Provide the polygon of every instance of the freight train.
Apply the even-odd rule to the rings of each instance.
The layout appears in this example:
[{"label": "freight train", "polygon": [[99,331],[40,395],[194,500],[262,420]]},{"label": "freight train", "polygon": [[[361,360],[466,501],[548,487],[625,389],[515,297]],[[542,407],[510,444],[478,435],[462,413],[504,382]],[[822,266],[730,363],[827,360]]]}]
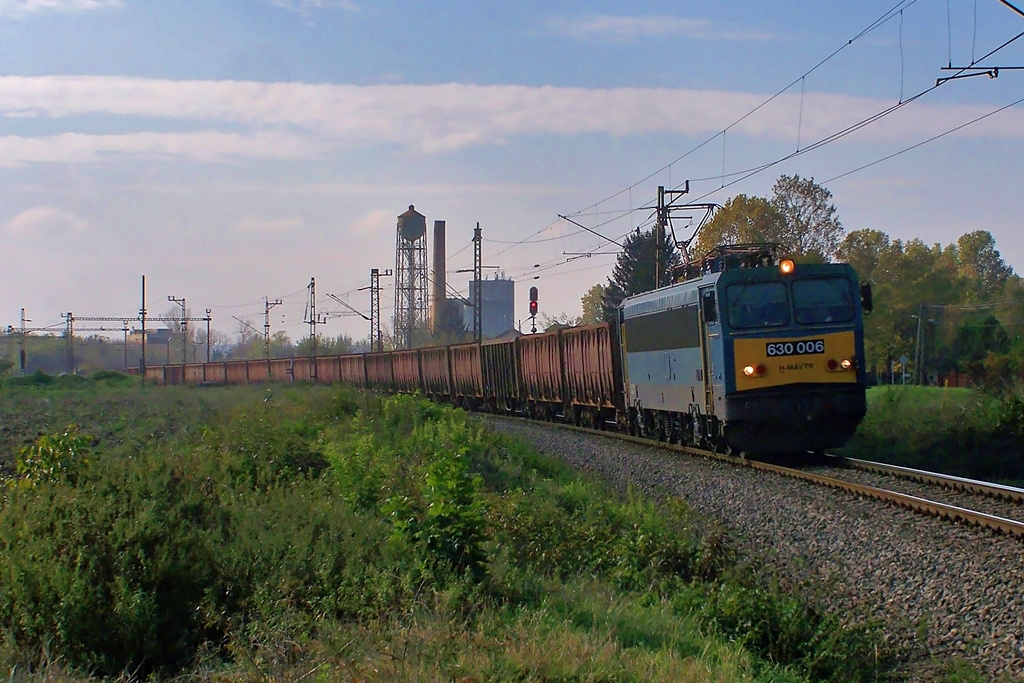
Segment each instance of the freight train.
[{"label": "freight train", "polygon": [[471,410],[563,421],[590,428],[623,430],[644,437],[743,455],[813,452],[844,445],[866,413],[862,314],[871,310],[871,291],[847,264],[812,264],[777,258],[771,245],[733,245],[720,247],[696,264],[683,266],[675,284],[624,299],[616,323],[569,327],[513,338],[439,347],[308,358],[229,361],[146,368],[146,379],[164,384],[226,384],[277,381],[340,382],[383,392],[415,392]]}]

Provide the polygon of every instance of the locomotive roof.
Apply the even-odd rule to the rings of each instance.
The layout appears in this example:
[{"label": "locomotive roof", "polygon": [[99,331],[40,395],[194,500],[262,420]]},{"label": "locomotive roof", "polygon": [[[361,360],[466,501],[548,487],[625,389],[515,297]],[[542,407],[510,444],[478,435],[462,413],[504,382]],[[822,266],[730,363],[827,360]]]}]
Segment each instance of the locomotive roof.
[{"label": "locomotive roof", "polygon": [[630,318],[658,311],[677,308],[688,305],[695,305],[698,300],[698,286],[715,284],[722,274],[717,272],[708,274],[702,277],[632,296],[623,300],[622,305],[625,318]]},{"label": "locomotive roof", "polygon": [[781,276],[776,266],[765,266],[710,272],[700,277],[628,297],[623,300],[621,306],[625,319],[660,311],[668,310],[698,303],[698,288],[716,284],[722,279],[733,282],[747,280],[800,279],[807,276],[835,275],[839,274],[852,278],[856,277],[852,267],[845,263],[804,263],[798,265],[794,275]]}]

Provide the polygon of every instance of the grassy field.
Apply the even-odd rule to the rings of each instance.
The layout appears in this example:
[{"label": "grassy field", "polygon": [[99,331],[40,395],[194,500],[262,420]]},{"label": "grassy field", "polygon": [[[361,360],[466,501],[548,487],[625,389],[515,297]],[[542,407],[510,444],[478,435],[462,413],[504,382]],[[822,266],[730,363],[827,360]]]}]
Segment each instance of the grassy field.
[{"label": "grassy field", "polygon": [[882,386],[869,389],[867,416],[848,446],[839,452],[852,457],[874,460],[983,480],[1024,485],[1024,403],[1018,395],[997,398],[972,389],[907,386]]},{"label": "grassy field", "polygon": [[679,503],[657,505],[637,495],[622,497],[515,442],[487,431],[462,413],[411,397],[378,398],[337,387],[148,388],[144,391],[125,378],[0,387],[1,456],[6,474],[0,489],[0,669],[13,682],[41,677],[201,680],[564,681],[885,681],[899,653],[887,651],[874,626],[823,612],[803,593],[788,592],[770,570],[738,564],[727,537]]}]

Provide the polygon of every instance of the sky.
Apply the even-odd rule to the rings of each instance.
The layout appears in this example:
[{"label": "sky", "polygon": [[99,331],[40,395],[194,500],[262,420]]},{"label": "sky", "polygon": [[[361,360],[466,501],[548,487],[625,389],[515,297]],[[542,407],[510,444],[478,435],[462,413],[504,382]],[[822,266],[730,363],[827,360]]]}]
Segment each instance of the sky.
[{"label": "sky", "polygon": [[[595,284],[607,282],[622,237],[649,224],[658,186],[689,189],[688,200],[723,204],[738,193],[768,197],[778,176],[796,174],[827,186],[846,231],[872,227],[896,238],[946,244],[973,230],[989,230],[1008,265],[1024,274],[1024,245],[1019,232],[1024,203],[1024,69],[1024,17],[1020,0],[816,0],[653,1],[165,0],[0,0],[0,326],[26,326],[63,328],[63,317],[136,317],[146,276],[148,316],[177,315],[179,298],[195,318],[210,310],[213,329],[234,337],[245,322],[262,331],[266,298],[283,302],[271,310],[270,331],[305,337],[309,283],[316,279],[317,334],[366,339],[370,325],[333,298],[369,315],[370,268],[396,269],[396,217],[412,205],[432,222],[446,220],[450,290],[466,296],[473,260],[472,235],[479,222],[485,274],[516,280],[516,312],[526,319],[529,287],[537,286],[542,315],[580,315],[580,298]],[[393,278],[382,278],[381,311],[386,328],[394,310]],[[674,221],[677,239],[690,238],[702,214]],[[948,67],[1002,67],[996,79]]]}]

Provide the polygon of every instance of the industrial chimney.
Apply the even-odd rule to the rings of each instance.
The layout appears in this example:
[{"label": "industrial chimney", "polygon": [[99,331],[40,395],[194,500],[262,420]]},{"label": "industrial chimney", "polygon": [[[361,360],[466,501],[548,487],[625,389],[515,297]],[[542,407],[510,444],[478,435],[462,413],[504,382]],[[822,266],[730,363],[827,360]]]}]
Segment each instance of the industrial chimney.
[{"label": "industrial chimney", "polygon": [[434,220],[434,227],[433,282],[432,313],[431,317],[433,333],[437,334],[446,308],[446,279],[445,275],[446,263],[446,225],[444,220]]}]

